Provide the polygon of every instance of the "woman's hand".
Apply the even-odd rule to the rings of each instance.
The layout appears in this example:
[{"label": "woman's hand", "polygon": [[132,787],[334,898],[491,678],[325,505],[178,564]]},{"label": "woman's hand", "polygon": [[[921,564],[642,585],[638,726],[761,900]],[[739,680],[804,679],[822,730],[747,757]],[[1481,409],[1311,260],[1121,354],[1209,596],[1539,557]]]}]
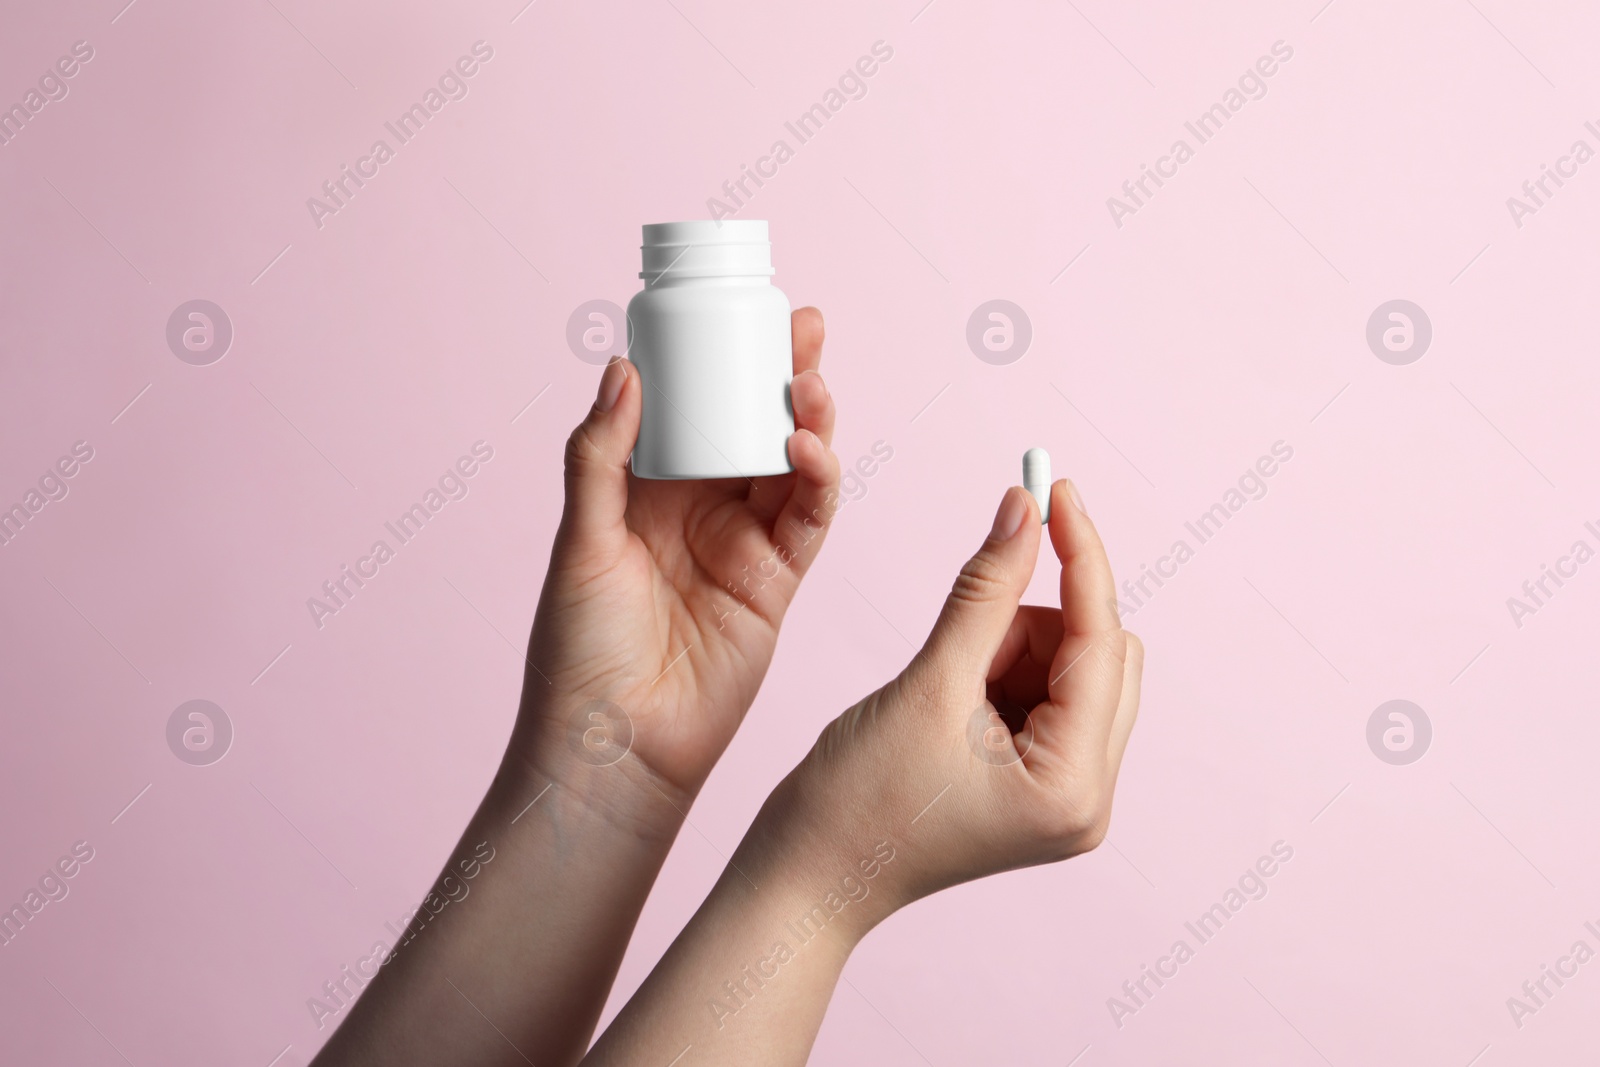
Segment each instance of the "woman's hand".
[{"label": "woman's hand", "polygon": [[[506,757],[438,885],[386,961],[317,1060],[319,1064],[573,1064],[582,1058],[639,914],[694,795],[749,707],[769,663],[780,623],[837,507],[838,463],[828,448],[835,416],[832,402],[818,374],[823,331],[820,313],[808,307],[793,315],[794,373],[791,395],[797,430],[787,443],[795,474],[705,482],[635,480],[626,467],[641,423],[641,383],[636,369],[621,360],[605,369],[596,403],[567,444],[565,505],[531,636],[521,710]],[[486,849],[494,857],[464,895],[460,872]]]},{"label": "woman's hand", "polygon": [[963,568],[923,649],[897,678],[834,720],[763,811],[774,841],[788,841],[803,856],[825,856],[841,874],[885,839],[897,854],[876,882],[872,922],[902,904],[955,884],[1004,870],[1065,859],[1096,847],[1107,831],[1115,782],[1138,710],[1144,648],[1119,625],[1112,574],[1101,540],[1068,481],[1052,486],[1050,538],[1061,564],[1060,609],[1018,605],[1034,569],[1042,534],[1037,502],[1019,486],[1007,490],[987,541]]},{"label": "woman's hand", "polygon": [[740,724],[770,663],[780,624],[802,578],[821,547],[838,500],[839,464],[830,449],[835,408],[819,373],[824,322],[816,308],[802,308],[792,315],[794,377],[790,392],[797,430],[787,443],[794,474],[748,479],[673,481],[636,479],[627,468],[640,426],[643,384],[628,361],[615,361],[604,371],[595,405],[567,442],[566,502],[532,632],[522,707],[512,749],[549,778],[562,779],[574,756],[592,765],[611,765],[666,792],[675,804],[692,798]]},{"label": "woman's hand", "polygon": [[953,884],[1013,868],[1063,859],[1095,847],[1107,831],[1113,788],[1138,707],[1143,646],[1118,624],[1111,573],[1101,543],[1068,482],[1053,485],[1050,536],[1062,565],[1060,609],[1017,606],[1034,570],[1041,535],[1038,506],[1021,487],[1008,490],[984,547],[964,567],[925,646],[900,676],[829,724],[807,757],[770,796],[709,898],[584,1061],[587,1065],[692,1062],[699,1064],[801,1064],[807,1059],[832,991],[854,945],[871,927],[902,905]]}]

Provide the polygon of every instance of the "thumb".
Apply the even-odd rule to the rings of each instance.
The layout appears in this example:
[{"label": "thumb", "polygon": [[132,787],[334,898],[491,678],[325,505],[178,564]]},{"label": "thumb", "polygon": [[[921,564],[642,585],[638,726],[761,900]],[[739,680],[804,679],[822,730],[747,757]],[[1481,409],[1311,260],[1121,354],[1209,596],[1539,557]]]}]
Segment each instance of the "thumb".
[{"label": "thumb", "polygon": [[1017,611],[1021,597],[1032,577],[1041,539],[1040,513],[1030,493],[1015,485],[1007,490],[995,517],[993,528],[980,550],[963,566],[924,647],[922,657],[936,664],[952,666],[982,683]]},{"label": "thumb", "polygon": [[619,357],[609,362],[601,378],[596,399],[586,418],[573,431],[566,444],[564,477],[565,507],[556,539],[557,552],[578,549],[608,554],[617,550],[626,538],[624,519],[628,496],[627,463],[639,432],[641,405],[640,378],[630,362]]}]

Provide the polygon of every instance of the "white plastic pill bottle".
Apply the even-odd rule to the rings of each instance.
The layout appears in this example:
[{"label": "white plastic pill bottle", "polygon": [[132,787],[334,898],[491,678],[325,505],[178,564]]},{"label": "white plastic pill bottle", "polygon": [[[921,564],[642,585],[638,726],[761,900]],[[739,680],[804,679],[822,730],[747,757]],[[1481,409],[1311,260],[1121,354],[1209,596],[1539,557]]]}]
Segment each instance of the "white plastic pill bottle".
[{"label": "white plastic pill bottle", "polygon": [[773,284],[768,222],[752,220],[705,220],[644,225],[642,249],[644,288],[631,299],[627,311],[629,357],[638,369],[643,390],[642,424],[631,462],[635,476],[653,479],[691,479],[762,476],[791,472],[786,443],[795,430],[788,391],[792,374],[792,339],[789,301]]}]

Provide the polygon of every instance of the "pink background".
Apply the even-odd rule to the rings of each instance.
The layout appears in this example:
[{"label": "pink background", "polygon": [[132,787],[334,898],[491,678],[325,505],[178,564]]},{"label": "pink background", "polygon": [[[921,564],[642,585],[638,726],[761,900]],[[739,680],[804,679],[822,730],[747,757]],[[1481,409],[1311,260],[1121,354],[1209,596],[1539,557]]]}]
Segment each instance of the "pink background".
[{"label": "pink background", "polygon": [[[694,0],[316,4],[306,0],[11,3],[0,38],[0,103],[11,104],[80,39],[95,56],[0,154],[7,248],[0,262],[0,506],[19,502],[52,462],[85,439],[96,455],[0,554],[3,840],[0,903],[13,904],[78,839],[96,855],[0,956],[0,1062],[303,1065],[324,1039],[305,1003],[424,893],[486,783],[512,723],[525,639],[559,506],[561,445],[599,376],[563,340],[573,308],[635,292],[640,223],[692,217],[880,39],[895,55],[738,216],[771,219],[777,285],[825,311],[841,459],[894,449],[840,521],[790,617],[760,700],[696,806],[649,903],[607,1012],[627,998],[708,888],[768,790],[833,715],[900,669],[1031,444],[1078,482],[1123,578],[1139,574],[1279,439],[1294,458],[1128,622],[1149,644],[1143,704],[1108,846],[1068,864],[994,878],[918,904],[876,931],[851,962],[817,1043],[816,1061],[897,1064],[1543,1064],[1576,1060],[1600,1010],[1600,962],[1591,962],[1519,1029],[1505,1002],[1600,920],[1594,769],[1598,562],[1517,627],[1505,602],[1600,520],[1593,313],[1600,162],[1588,164],[1518,229],[1504,202],[1600,120],[1599,15],[1584,5],[1477,0],[989,5],[953,0],[763,5]],[[469,488],[319,632],[304,604],[480,438],[496,451]],[[468,87],[319,230],[305,205],[479,39],[495,50]],[[1294,58],[1135,215],[1114,226],[1107,200],[1281,39]],[[1254,901],[1120,1029],[1106,1005],[1280,839],[1295,853]],[[224,707],[236,734],[222,762],[190,767],[166,747],[168,715],[196,697]],[[195,297],[225,308],[236,336],[221,362],[191,367],[166,347],[167,316]],[[1396,297],[1425,308],[1435,336],[1419,362],[1392,367],[1366,346],[1367,316]],[[967,316],[995,297],[1024,307],[1035,335],[1020,361],[990,366],[966,346]],[[1426,710],[1434,740],[1420,762],[1392,767],[1368,750],[1368,716],[1397,697]],[[1041,563],[1034,599],[1049,600],[1055,573]]]}]

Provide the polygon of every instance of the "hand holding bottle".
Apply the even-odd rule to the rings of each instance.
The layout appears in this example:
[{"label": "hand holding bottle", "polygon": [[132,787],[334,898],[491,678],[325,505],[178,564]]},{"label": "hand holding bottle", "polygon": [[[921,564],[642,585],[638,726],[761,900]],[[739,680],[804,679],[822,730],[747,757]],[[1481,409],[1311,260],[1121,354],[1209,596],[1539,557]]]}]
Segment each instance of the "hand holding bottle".
[{"label": "hand holding bottle", "polygon": [[658,802],[648,784],[666,792],[685,809],[751,704],[772,657],[780,623],[823,540],[838,503],[839,463],[830,450],[835,408],[819,373],[824,323],[816,308],[802,308],[792,316],[794,378],[789,391],[797,429],[787,443],[794,474],[711,480],[655,480],[636,478],[627,468],[640,428],[643,387],[638,371],[626,359],[612,362],[602,377],[595,406],[569,439],[566,457],[566,503],[533,628],[523,704],[512,747],[545,776],[581,790],[585,764],[614,763],[624,778],[608,775],[602,791],[613,801],[619,780],[636,783],[640,794]]}]

